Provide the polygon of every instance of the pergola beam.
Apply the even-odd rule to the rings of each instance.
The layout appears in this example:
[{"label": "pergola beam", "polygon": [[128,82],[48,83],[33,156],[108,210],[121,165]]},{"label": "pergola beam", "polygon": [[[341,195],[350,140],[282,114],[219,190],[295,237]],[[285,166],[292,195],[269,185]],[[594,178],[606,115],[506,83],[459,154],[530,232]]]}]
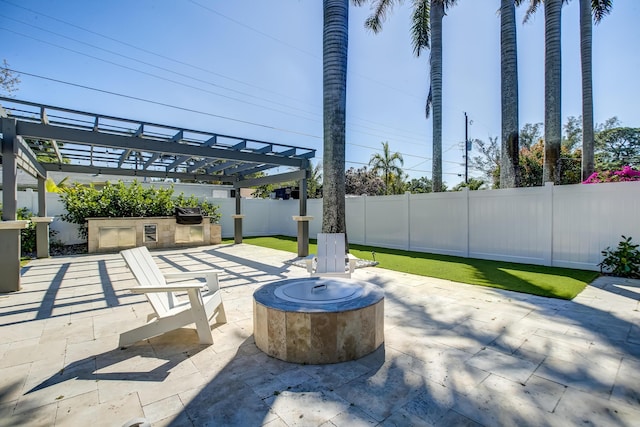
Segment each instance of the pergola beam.
[{"label": "pergola beam", "polygon": [[123,153],[120,157],[118,163],[118,167],[121,167],[129,156],[132,150],[128,149],[123,152]]},{"label": "pergola beam", "polygon": [[48,138],[73,143],[87,144],[106,147],[119,148],[132,151],[168,153],[193,157],[234,160],[245,162],[263,163],[284,166],[300,167],[303,162],[303,158],[283,157],[271,154],[262,154],[258,153],[213,147],[204,147],[200,145],[195,145],[180,143],[170,143],[166,141],[137,137],[123,136],[70,128],[66,128],[19,121],[17,125],[17,133],[27,137],[47,139]]},{"label": "pergola beam", "polygon": [[[61,154],[57,143],[55,139],[51,139],[52,146],[54,150],[54,152],[59,163],[62,163],[63,159]],[[45,108],[46,107],[41,107],[41,120],[43,124],[48,125],[50,124],[48,118]]]},{"label": "pergola beam", "polygon": [[58,171],[70,173],[97,174],[96,173],[104,175],[137,176],[156,178],[176,178],[184,180],[194,180],[212,182],[221,182],[225,184],[234,184],[237,180],[236,176],[222,175],[215,175],[193,174],[177,172],[147,170],[125,169],[113,167],[104,167],[77,165],[59,164],[49,163],[44,165],[45,170],[50,171]]},{"label": "pergola beam", "polygon": [[18,149],[17,159],[19,167],[35,178],[42,177],[46,177],[46,171],[37,160],[37,157],[23,138],[19,135],[17,135]]},{"label": "pergola beam", "polygon": [[191,173],[192,172],[198,169],[206,166],[212,163],[216,160],[210,159],[205,159],[196,162],[191,166],[187,167],[187,172]]},{"label": "pergola beam", "polygon": [[180,156],[176,158],[175,161],[170,164],[166,167],[168,171],[169,170],[174,169],[174,170],[181,164],[185,162],[191,158],[191,156]]},{"label": "pergola beam", "polygon": [[262,177],[249,179],[240,179],[233,185],[238,188],[245,188],[259,186],[267,184],[279,183],[283,182],[294,181],[298,181],[306,178],[306,170],[300,170],[296,171],[274,175],[270,175]]},{"label": "pergola beam", "polygon": [[206,171],[208,174],[220,171],[231,168],[235,165],[236,165],[240,162],[234,161],[223,161],[222,163],[209,167]]},{"label": "pergola beam", "polygon": [[[35,176],[38,180],[40,217],[45,214],[44,189],[47,171],[60,171],[74,173],[134,176],[157,178],[170,178],[230,184],[236,189],[289,181],[301,181],[300,188],[304,191],[309,159],[315,155],[315,150],[288,145],[217,134],[78,111],[4,97],[0,97],[0,101],[8,103],[0,108],[0,126],[2,130],[3,196],[4,208],[0,231],[0,270],[4,275],[0,285],[0,291],[14,291],[19,289],[20,275],[20,229],[27,222],[15,221],[17,208],[17,167]],[[37,156],[40,152],[30,148],[23,138],[51,141],[57,163],[40,163]],[[240,172],[252,173],[281,166],[299,170],[244,180]],[[242,242],[242,221],[240,192],[236,191],[235,241]],[[38,256],[49,253],[40,250],[48,235],[48,225],[41,221],[43,226],[38,231]],[[187,172],[178,172],[174,169],[193,157],[195,164],[186,167]],[[306,255],[300,249],[309,234],[299,233],[299,255]],[[306,212],[306,196],[301,201],[301,216]],[[47,113],[55,112],[55,120],[51,123]],[[135,156],[135,170],[131,159],[132,152]],[[94,147],[99,148],[97,157],[94,156]],[[59,142],[68,143],[60,147]]]},{"label": "pergola beam", "polygon": [[145,163],[143,167],[145,170],[157,160],[162,154],[163,153],[153,153],[151,157]]}]

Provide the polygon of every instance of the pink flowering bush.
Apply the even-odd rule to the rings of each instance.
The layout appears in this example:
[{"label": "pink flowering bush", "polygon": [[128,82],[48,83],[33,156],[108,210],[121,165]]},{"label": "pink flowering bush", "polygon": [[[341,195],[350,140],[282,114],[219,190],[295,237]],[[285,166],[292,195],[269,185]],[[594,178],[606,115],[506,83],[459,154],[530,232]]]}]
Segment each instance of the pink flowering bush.
[{"label": "pink flowering bush", "polygon": [[607,182],[639,181],[640,181],[640,170],[636,170],[629,166],[624,166],[622,170],[616,171],[611,171],[595,172],[586,180],[582,182],[585,184],[589,184]]}]

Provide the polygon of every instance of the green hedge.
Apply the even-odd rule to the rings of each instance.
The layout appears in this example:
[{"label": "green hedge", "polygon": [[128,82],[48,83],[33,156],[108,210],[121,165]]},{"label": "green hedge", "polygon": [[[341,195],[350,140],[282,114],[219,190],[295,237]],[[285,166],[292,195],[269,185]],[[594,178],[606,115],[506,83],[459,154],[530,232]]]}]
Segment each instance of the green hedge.
[{"label": "green hedge", "polygon": [[87,226],[86,219],[96,217],[138,217],[173,216],[175,207],[200,207],[204,215],[209,216],[211,222],[216,223],[220,220],[219,206],[200,200],[194,196],[185,197],[182,193],[175,197],[173,187],[165,188],[144,187],[136,181],[128,185],[119,180],[116,184],[106,183],[102,189],[98,189],[93,185],[88,186],[76,183],[66,188],[59,194],[67,212],[60,217],[65,221],[79,225],[79,236],[83,239],[87,238]]}]

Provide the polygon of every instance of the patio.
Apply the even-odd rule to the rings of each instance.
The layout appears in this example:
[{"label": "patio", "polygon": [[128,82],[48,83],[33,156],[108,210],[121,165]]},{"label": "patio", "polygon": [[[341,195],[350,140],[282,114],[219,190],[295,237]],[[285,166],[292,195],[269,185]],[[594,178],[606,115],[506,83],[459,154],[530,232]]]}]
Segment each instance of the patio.
[{"label": "patio", "polygon": [[572,301],[556,300],[415,276],[372,267],[357,269],[353,277],[374,283],[385,289],[385,344],[378,351],[356,361],[332,365],[296,365],[267,357],[253,342],[252,292],[272,280],[306,276],[306,270],[292,265],[293,254],[243,244],[156,251],[151,253],[164,271],[181,271],[214,268],[225,270],[220,279],[229,323],[213,328],[214,345],[200,347],[194,330],[183,329],[119,350],[118,334],[144,322],[151,308],[144,297],[125,291],[136,283],[118,253],[33,260],[22,272],[22,290],[0,296],[0,424],[40,426],[119,426],[131,419],[144,416],[153,426],[279,426],[534,425],[636,425],[640,417],[640,281],[601,277]]}]

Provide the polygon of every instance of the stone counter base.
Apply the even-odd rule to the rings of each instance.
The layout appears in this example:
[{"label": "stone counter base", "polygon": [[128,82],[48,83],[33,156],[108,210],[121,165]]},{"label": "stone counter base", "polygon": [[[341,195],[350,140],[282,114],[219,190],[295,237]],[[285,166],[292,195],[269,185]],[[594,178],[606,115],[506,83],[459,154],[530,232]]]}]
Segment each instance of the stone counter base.
[{"label": "stone counter base", "polygon": [[151,217],[111,218],[88,218],[88,253],[103,252],[112,252],[134,247],[145,246],[150,249],[217,244],[221,243],[221,230],[219,224],[210,224],[206,216],[201,224],[189,225],[176,224],[175,217]]}]

